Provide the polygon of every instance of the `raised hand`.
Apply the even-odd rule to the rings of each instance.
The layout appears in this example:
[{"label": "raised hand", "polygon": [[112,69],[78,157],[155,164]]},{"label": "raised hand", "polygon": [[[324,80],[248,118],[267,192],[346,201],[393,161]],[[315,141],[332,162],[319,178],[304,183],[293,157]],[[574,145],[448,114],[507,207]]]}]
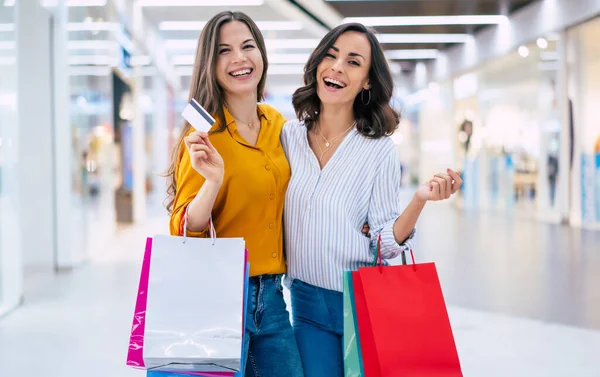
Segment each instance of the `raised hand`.
[{"label": "raised hand", "polygon": [[192,167],[208,181],[219,183],[222,183],[224,174],[224,162],[221,156],[210,141],[208,133],[195,131],[184,138],[185,145],[190,157]]},{"label": "raised hand", "polygon": [[447,169],[447,173],[438,173],[428,182],[419,187],[416,193],[417,198],[423,201],[438,201],[447,199],[459,190],[462,184],[462,180],[459,174],[451,169]]}]

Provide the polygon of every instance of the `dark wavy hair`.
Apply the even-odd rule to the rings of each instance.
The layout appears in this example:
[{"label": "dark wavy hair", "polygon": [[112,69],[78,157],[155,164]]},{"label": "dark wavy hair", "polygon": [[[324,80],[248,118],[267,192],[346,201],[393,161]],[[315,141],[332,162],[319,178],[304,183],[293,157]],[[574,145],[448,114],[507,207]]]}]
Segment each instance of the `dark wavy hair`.
[{"label": "dark wavy hair", "polygon": [[[192,79],[189,91],[188,102],[193,98],[217,119],[219,126],[216,132],[223,132],[227,127],[223,108],[224,104],[224,90],[217,81],[216,68],[219,55],[219,34],[221,29],[225,24],[235,21],[242,22],[247,25],[262,56],[264,68],[257,89],[257,101],[261,101],[264,96],[268,66],[268,62],[265,44],[263,36],[257,25],[249,16],[242,12],[232,11],[223,11],[212,17],[204,27],[198,41]],[[175,172],[185,150],[183,140],[192,126],[185,120],[180,134],[178,142],[173,150],[171,164],[166,174],[169,182],[167,192],[168,196],[166,207],[170,213],[173,208],[174,198],[176,194],[176,181]]]},{"label": "dark wavy hair", "polygon": [[368,101],[368,94],[359,93],[354,101],[353,107],[357,130],[363,135],[370,138],[378,138],[391,135],[397,129],[400,119],[400,114],[389,105],[393,95],[393,78],[382,48],[373,30],[359,23],[348,23],[337,26],[325,35],[311,55],[304,68],[304,86],[296,90],[293,95],[292,102],[298,119],[305,122],[306,127],[310,130],[318,119],[321,108],[321,101],[317,93],[317,67],[325,57],[329,50],[343,33],[352,31],[364,34],[370,42],[371,50],[371,66],[368,74],[370,85],[370,101]]}]

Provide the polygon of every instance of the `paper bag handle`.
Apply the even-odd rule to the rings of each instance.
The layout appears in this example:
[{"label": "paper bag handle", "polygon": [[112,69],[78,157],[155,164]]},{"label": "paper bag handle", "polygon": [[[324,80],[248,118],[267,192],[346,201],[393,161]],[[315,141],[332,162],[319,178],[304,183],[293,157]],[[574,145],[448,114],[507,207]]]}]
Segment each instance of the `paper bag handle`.
[{"label": "paper bag handle", "polygon": [[[188,213],[187,206],[185,209],[184,215],[183,236],[183,243],[186,243],[187,231]],[[210,230],[210,234],[212,241],[212,245],[216,244],[215,243],[216,237],[216,233],[212,219],[212,215],[209,219],[209,223],[208,223]]]},{"label": "paper bag handle", "polygon": [[[377,252],[375,256],[375,259],[373,263],[374,265],[379,267],[379,272],[382,273],[383,260],[381,254],[381,233],[379,236],[378,234]],[[413,252],[412,249],[409,249],[412,261],[413,269],[415,272],[416,270],[416,265]],[[406,266],[406,258],[404,250],[401,251],[402,264]]]}]

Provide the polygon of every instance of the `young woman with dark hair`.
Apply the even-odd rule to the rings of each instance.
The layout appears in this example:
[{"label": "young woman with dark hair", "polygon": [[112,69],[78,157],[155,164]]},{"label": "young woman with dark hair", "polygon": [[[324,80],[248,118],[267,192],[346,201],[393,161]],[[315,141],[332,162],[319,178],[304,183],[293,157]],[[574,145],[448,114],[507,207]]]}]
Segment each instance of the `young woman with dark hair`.
[{"label": "young woman with dark hair", "polygon": [[[463,183],[453,170],[438,174],[419,188],[404,210],[400,197],[400,163],[396,148],[389,136],[397,129],[400,115],[389,105],[393,92],[393,79],[381,47],[373,31],[360,24],[353,23],[337,26],[323,38],[305,66],[304,85],[293,94],[293,102],[298,119],[285,124],[282,133],[282,143],[291,167],[292,176],[286,194],[284,214],[285,244],[288,267],[286,281],[291,291],[293,323],[305,375],[309,377],[340,377],[344,375],[342,349],[343,321],[343,273],[372,264],[377,238],[381,236],[381,252],[384,259],[396,258],[401,251],[411,248],[415,224],[427,201],[448,199]],[[360,231],[365,221],[370,225],[371,239],[365,237]]]}]

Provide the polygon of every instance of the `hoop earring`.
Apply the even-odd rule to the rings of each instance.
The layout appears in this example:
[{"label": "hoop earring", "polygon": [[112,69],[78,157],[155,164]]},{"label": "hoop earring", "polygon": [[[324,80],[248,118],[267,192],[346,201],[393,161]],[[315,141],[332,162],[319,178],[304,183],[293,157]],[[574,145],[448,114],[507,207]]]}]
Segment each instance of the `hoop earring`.
[{"label": "hoop earring", "polygon": [[364,105],[367,106],[370,104],[371,100],[371,93],[370,89],[366,90],[367,93],[368,91],[368,98],[367,102],[365,102],[364,97],[365,90],[364,88],[361,92],[361,100]]}]

